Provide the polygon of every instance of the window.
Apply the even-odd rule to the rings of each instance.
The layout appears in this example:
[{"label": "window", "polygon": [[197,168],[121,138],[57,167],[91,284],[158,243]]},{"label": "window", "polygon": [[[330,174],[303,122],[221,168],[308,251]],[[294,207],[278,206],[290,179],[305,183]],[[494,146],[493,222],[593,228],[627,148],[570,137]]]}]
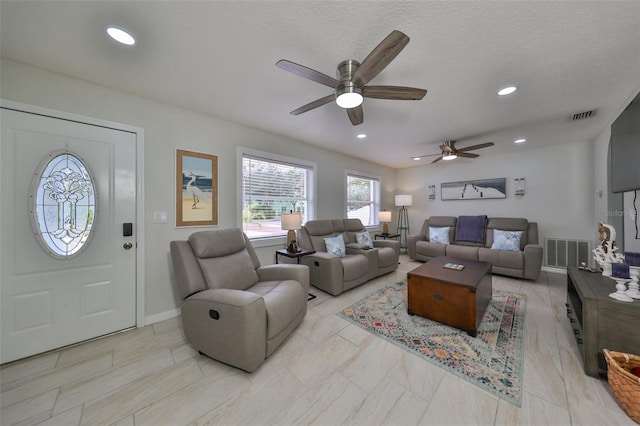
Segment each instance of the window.
[{"label": "window", "polygon": [[241,159],[242,229],[251,240],[285,236],[287,231],[281,229],[281,213],[296,212],[302,213],[303,223],[314,218],[315,213],[315,183],[316,165],[309,162],[246,149],[241,149],[240,153]]},{"label": "window", "polygon": [[360,219],[364,226],[372,226],[379,225],[378,214],[380,207],[380,180],[378,177],[370,176],[355,172],[347,171],[347,183],[346,187],[347,197],[347,218],[356,218]]},{"label": "window", "polygon": [[81,253],[89,240],[95,220],[96,210],[95,185],[88,170],[80,158],[68,152],[60,151],[48,155],[35,173],[32,184],[31,205],[31,218],[34,229],[39,242],[49,255],[59,259],[68,259]]}]

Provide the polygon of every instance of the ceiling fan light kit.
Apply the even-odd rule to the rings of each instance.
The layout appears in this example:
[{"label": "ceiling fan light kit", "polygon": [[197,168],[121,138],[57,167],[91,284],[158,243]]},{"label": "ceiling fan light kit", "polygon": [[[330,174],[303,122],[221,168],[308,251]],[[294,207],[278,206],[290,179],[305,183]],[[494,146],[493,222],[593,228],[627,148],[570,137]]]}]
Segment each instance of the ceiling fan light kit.
[{"label": "ceiling fan light kit", "polygon": [[443,152],[442,155],[442,160],[449,161],[453,160],[457,158],[457,156],[455,153],[451,152]]},{"label": "ceiling fan light kit", "polygon": [[292,115],[298,115],[329,103],[335,99],[336,104],[345,109],[350,120],[354,126],[362,123],[364,118],[362,105],[364,98],[370,98],[396,100],[420,100],[426,95],[427,90],[401,86],[367,86],[368,82],[375,78],[404,48],[409,43],[409,37],[400,31],[394,30],[381,42],[377,45],[361,63],[351,59],[340,62],[337,68],[337,79],[304,66],[282,59],[277,62],[276,66],[287,71],[329,87],[335,90],[334,95],[329,95],[311,102],[291,112]]}]

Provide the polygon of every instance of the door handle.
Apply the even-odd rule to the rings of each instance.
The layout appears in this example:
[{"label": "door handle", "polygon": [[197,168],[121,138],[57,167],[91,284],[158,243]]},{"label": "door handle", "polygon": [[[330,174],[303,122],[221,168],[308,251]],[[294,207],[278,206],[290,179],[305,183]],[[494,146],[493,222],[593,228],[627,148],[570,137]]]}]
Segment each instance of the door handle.
[{"label": "door handle", "polygon": [[129,242],[123,244],[123,248],[126,250],[130,250],[133,246],[133,244]]}]

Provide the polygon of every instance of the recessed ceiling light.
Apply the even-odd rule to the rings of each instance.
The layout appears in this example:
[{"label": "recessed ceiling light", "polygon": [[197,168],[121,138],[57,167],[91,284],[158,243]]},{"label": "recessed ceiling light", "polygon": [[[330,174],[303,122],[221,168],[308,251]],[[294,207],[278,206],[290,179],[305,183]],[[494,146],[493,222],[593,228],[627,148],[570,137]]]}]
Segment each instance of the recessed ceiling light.
[{"label": "recessed ceiling light", "polygon": [[514,143],[518,144],[526,142],[526,139],[522,138],[520,139],[514,140]]},{"label": "recessed ceiling light", "polygon": [[422,160],[421,159],[421,157],[413,157],[412,159],[416,161]]},{"label": "recessed ceiling light", "polygon": [[501,89],[497,92],[499,96],[505,96],[514,93],[517,89],[517,87],[515,86],[508,86]]},{"label": "recessed ceiling light", "polygon": [[108,26],[106,30],[109,36],[113,39],[122,44],[130,46],[135,44],[135,40],[133,36],[123,29],[112,26]]},{"label": "recessed ceiling light", "polygon": [[367,137],[367,135],[363,133],[361,133],[356,136],[359,139],[363,139]]}]

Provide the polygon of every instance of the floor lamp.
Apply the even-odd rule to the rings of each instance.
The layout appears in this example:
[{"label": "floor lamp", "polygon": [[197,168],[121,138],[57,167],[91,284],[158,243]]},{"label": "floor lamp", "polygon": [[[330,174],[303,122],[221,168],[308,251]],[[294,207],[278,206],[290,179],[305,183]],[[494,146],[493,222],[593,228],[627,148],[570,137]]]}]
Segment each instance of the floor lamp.
[{"label": "floor lamp", "polygon": [[395,195],[395,206],[400,207],[398,217],[397,235],[399,233],[400,249],[406,249],[408,245],[408,236],[410,233],[409,227],[408,212],[407,207],[412,205],[412,195]]}]

